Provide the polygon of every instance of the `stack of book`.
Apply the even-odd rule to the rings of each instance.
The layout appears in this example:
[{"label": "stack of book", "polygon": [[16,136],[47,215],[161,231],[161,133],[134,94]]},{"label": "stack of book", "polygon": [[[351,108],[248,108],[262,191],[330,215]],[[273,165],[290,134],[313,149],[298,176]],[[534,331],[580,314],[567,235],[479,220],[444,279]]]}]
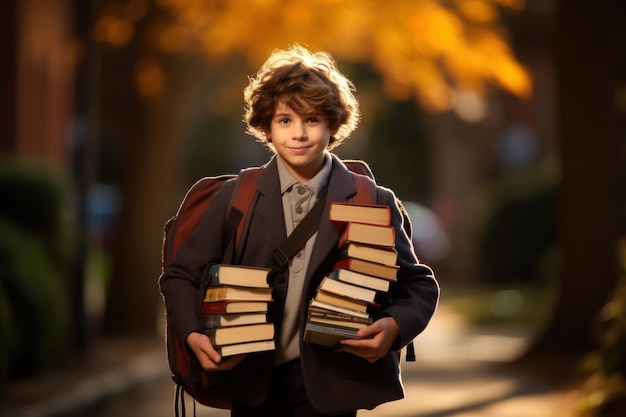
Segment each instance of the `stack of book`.
[{"label": "stack of book", "polygon": [[272,301],[272,290],[266,280],[270,269],[248,267],[236,265],[214,264],[209,268],[208,273],[209,284],[206,290],[201,308],[205,321],[206,333],[219,353],[224,356],[270,350],[275,348],[273,323],[267,322],[268,303]]},{"label": "stack of book", "polygon": [[397,269],[397,252],[395,248],[395,230],[390,224],[390,210],[388,206],[378,205],[361,205],[333,202],[329,214],[331,221],[340,232],[339,246],[340,258],[329,275],[324,278],[317,289],[316,295],[310,302],[304,340],[308,342],[337,348],[340,339],[358,338],[357,331],[373,322],[371,314],[381,307],[376,301],[379,294],[387,292],[391,282],[396,281]]}]

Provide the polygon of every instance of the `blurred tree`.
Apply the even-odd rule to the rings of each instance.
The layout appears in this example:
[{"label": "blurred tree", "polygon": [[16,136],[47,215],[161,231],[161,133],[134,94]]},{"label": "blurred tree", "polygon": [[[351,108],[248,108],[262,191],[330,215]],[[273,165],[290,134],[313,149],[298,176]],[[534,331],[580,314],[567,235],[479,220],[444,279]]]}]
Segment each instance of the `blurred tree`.
[{"label": "blurred tree", "polygon": [[626,26],[622,25],[626,17],[626,5],[623,1],[589,2],[578,0],[559,0],[558,5],[558,23],[556,27],[556,77],[559,81],[557,94],[559,117],[561,160],[561,180],[559,200],[559,238],[561,250],[561,267],[557,303],[554,313],[532,352],[579,352],[590,347],[593,341],[593,327],[598,313],[604,304],[607,296],[616,285],[619,276],[616,249],[618,238],[624,234],[625,172],[624,149],[624,125],[625,119],[624,94],[626,83]]},{"label": "blurred tree", "polygon": [[[442,111],[454,107],[457,96],[471,94],[480,99],[492,85],[524,97],[531,93],[531,80],[527,70],[517,62],[508,46],[505,32],[499,23],[500,7],[521,11],[524,0],[421,0],[409,2],[402,0],[317,0],[304,3],[275,0],[123,0],[102,0],[100,13],[93,30],[94,39],[105,46],[103,56],[114,75],[103,74],[108,84],[102,98],[118,112],[104,128],[125,146],[121,179],[122,209],[116,233],[113,280],[107,300],[106,327],[110,332],[133,333],[153,333],[156,328],[157,312],[156,282],[162,224],[174,208],[162,202],[163,195],[175,195],[180,187],[185,130],[194,115],[189,103],[209,74],[200,64],[199,56],[207,60],[214,74],[235,56],[243,57],[250,68],[257,68],[274,48],[300,43],[315,49],[329,50],[337,60],[369,63],[381,74],[386,95],[397,100],[416,99],[427,110]],[[241,84],[222,82],[219,97],[241,97]],[[240,100],[220,100],[220,112],[241,112]],[[110,47],[126,46],[113,60]]]},{"label": "blurred tree", "polygon": [[[331,51],[336,58],[353,62],[369,62],[382,74],[387,95],[397,99],[417,98],[426,109],[445,110],[454,106],[455,96],[469,92],[484,94],[488,85],[495,85],[526,98],[532,89],[529,74],[516,60],[507,43],[507,38],[499,20],[499,6],[519,11],[524,7],[525,0],[420,0],[416,1],[394,0],[383,2],[376,0],[318,0],[305,3],[276,0],[232,0],[228,1],[206,0],[155,0],[155,7],[147,0],[114,1],[104,9],[93,31],[97,40],[115,46],[126,45],[138,31],[145,30],[144,56],[159,50],[169,57],[178,53],[193,53],[205,57],[212,66],[225,61],[236,52],[246,57],[253,68],[257,68],[274,48],[298,42],[313,48]],[[151,66],[138,67],[136,75],[137,86],[144,96],[157,96],[173,78],[158,76],[160,61],[154,61]],[[160,9],[162,13],[147,13],[152,8]],[[240,91],[231,91],[237,97]],[[150,22],[144,21],[149,14]]]}]

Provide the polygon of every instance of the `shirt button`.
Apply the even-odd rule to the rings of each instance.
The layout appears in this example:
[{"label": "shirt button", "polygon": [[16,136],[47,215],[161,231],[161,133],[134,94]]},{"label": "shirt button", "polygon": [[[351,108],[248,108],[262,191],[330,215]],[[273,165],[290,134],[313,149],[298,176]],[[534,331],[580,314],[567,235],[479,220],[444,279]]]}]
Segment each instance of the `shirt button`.
[{"label": "shirt button", "polygon": [[296,213],[298,214],[302,214],[303,212],[303,208],[299,206],[299,207],[296,208]]},{"label": "shirt button", "polygon": [[304,187],[300,187],[299,189],[298,187],[298,194],[302,195],[305,194],[306,191]]}]

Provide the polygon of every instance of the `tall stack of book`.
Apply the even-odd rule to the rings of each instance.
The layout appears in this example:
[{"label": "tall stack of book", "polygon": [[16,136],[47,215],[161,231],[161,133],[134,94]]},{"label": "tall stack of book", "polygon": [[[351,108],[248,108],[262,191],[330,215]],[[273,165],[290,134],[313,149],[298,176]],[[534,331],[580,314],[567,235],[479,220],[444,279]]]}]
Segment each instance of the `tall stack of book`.
[{"label": "tall stack of book", "polygon": [[311,343],[334,347],[343,339],[356,338],[358,330],[372,323],[372,314],[380,308],[377,298],[380,294],[389,291],[390,283],[396,280],[397,270],[397,252],[395,248],[395,230],[390,224],[390,210],[388,206],[380,205],[361,205],[333,202],[329,214],[331,221],[340,232],[339,246],[340,258],[329,275],[324,278],[317,289],[316,295],[310,302],[304,340]]},{"label": "tall stack of book", "polygon": [[267,322],[268,303],[272,301],[272,290],[267,281],[270,269],[248,267],[236,265],[214,264],[208,270],[209,283],[201,306],[205,321],[206,333],[219,353],[224,356],[270,350],[275,349],[274,334],[274,327],[272,323]]}]

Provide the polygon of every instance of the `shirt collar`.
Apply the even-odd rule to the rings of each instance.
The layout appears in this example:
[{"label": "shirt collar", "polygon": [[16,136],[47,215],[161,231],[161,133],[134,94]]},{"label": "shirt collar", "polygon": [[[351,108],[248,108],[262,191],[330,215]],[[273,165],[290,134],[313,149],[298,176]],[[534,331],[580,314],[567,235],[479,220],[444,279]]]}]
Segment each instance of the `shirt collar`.
[{"label": "shirt collar", "polygon": [[[327,152],[325,152],[323,165],[319,172],[310,180],[304,184],[312,190],[317,197],[328,183],[332,167],[332,160]],[[300,183],[286,166],[280,155],[276,154],[278,172],[281,190],[281,195],[288,191],[293,186]]]}]

